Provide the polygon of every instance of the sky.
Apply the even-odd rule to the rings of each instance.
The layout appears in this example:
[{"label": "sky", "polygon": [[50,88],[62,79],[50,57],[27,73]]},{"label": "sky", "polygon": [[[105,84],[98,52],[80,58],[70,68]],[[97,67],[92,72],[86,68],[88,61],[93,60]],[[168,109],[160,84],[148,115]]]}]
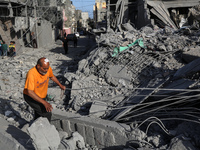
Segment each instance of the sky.
[{"label": "sky", "polygon": [[93,18],[93,5],[95,5],[95,0],[70,0],[74,3],[72,4],[77,8],[75,9],[82,10],[82,12],[88,12],[90,18]]}]

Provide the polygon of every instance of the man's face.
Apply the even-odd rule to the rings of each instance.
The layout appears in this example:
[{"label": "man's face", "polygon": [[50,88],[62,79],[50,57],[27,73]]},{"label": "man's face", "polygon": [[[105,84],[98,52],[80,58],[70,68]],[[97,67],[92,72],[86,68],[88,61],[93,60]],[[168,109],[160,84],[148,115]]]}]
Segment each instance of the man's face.
[{"label": "man's face", "polygon": [[38,71],[41,75],[45,75],[47,72],[49,68],[49,63],[47,62],[43,63],[41,67],[38,63]]}]

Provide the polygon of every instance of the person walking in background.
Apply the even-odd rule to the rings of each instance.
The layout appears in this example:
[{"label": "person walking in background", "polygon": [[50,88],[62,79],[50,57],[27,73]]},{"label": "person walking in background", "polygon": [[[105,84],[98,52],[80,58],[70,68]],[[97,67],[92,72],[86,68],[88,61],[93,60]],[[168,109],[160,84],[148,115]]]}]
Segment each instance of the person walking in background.
[{"label": "person walking in background", "polygon": [[0,56],[4,55],[3,54],[2,47],[2,41],[0,39]]},{"label": "person walking in background", "polygon": [[62,45],[65,51],[65,54],[68,54],[68,40],[66,36],[65,35],[63,42],[63,44]]},{"label": "person walking in background", "polygon": [[35,115],[34,120],[40,117],[46,117],[49,121],[50,123],[52,114],[51,112],[53,108],[51,104],[48,103],[45,99],[47,95],[48,86],[49,80],[50,79],[56,83],[62,90],[65,90],[67,88],[63,85],[62,85],[54,75],[49,63],[49,61],[47,58],[43,57],[39,59],[38,60],[36,66],[29,70],[26,76],[26,80],[23,93],[24,98],[27,103],[34,109],[35,113]]},{"label": "person walking in background", "polygon": [[6,41],[3,41],[2,48],[3,55],[1,56],[7,56],[8,47],[6,43],[4,42]]},{"label": "person walking in background", "polygon": [[73,39],[74,43],[74,47],[77,47],[77,42],[78,40],[75,33]]},{"label": "person walking in background", "polygon": [[33,31],[31,34],[31,39],[33,48],[37,48],[37,39],[36,41],[37,37]]},{"label": "person walking in background", "polygon": [[15,43],[14,41],[11,41],[9,47],[9,56],[11,57],[15,57],[16,56],[16,52]]}]

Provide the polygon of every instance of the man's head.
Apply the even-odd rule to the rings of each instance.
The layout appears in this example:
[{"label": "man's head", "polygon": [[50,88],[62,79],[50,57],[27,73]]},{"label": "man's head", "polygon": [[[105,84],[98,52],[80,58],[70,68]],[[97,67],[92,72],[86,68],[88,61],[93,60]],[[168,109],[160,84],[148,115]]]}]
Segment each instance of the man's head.
[{"label": "man's head", "polygon": [[36,67],[38,71],[41,75],[45,75],[47,72],[49,68],[49,60],[47,58],[43,57],[39,59],[38,59]]}]

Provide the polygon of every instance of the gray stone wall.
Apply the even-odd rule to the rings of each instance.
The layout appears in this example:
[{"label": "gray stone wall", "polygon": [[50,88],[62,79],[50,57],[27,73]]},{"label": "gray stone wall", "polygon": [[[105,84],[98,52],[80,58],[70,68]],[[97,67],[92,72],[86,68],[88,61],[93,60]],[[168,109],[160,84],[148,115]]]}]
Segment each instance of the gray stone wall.
[{"label": "gray stone wall", "polygon": [[55,127],[59,130],[63,130],[69,134],[70,135],[74,132],[76,131],[83,136],[85,143],[86,143],[93,146],[95,145],[99,148],[104,148],[122,145],[126,145],[126,142],[130,140],[132,137],[126,134],[126,131],[130,131],[130,127],[129,126],[124,124],[120,124],[116,122],[110,121],[94,118],[82,116],[58,110],[53,110],[53,115],[51,124],[55,125]]},{"label": "gray stone wall", "polygon": [[51,45],[53,41],[52,32],[53,28],[52,30],[52,24],[50,22],[43,20],[41,20],[41,23],[39,27],[38,25],[38,47],[44,47],[50,44]]}]

